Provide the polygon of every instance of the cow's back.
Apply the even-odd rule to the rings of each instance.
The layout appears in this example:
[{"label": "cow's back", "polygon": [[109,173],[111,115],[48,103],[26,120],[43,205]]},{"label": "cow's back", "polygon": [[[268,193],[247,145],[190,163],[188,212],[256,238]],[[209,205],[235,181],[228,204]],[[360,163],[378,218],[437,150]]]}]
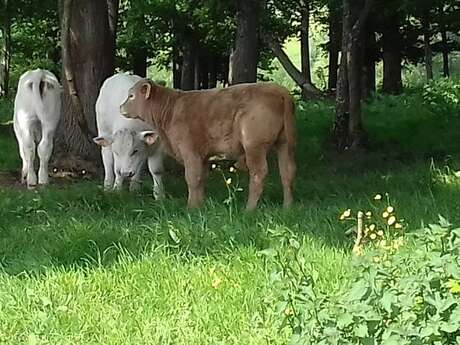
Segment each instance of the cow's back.
[{"label": "cow's back", "polygon": [[141,79],[139,76],[119,73],[112,76],[105,80],[100,90],[98,98],[96,102],[96,117],[99,135],[110,135],[119,130],[125,128],[131,129],[139,131],[148,129],[150,128],[145,122],[134,119],[129,119],[121,115],[119,107],[127,98],[129,89],[139,80]]}]

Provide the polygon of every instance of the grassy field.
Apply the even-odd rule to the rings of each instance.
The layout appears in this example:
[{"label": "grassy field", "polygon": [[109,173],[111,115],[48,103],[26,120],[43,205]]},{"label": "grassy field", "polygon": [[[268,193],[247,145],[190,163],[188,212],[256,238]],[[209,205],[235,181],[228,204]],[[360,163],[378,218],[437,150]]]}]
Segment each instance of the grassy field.
[{"label": "grassy field", "polygon": [[[411,232],[424,224],[436,221],[439,213],[455,224],[460,225],[460,180],[453,172],[460,169],[459,116],[442,117],[429,111],[423,103],[419,92],[410,92],[407,96],[378,98],[366,104],[364,111],[365,126],[371,138],[371,154],[337,156],[324,151],[323,144],[329,132],[334,108],[332,104],[311,102],[298,104],[298,177],[296,181],[296,204],[291,210],[282,210],[279,178],[273,163],[260,210],[251,214],[242,211],[247,191],[247,176],[214,170],[208,184],[206,206],[200,210],[185,210],[186,190],[182,176],[166,176],[167,201],[153,202],[147,178],[141,194],[103,193],[100,181],[80,182],[65,186],[54,184],[47,188],[31,192],[11,183],[10,171],[18,172],[20,166],[16,145],[10,127],[2,125],[0,131],[0,344],[286,344],[289,332],[279,330],[282,318],[276,306],[278,292],[271,283],[273,264],[260,251],[275,247],[282,252],[286,245],[278,234],[294,234],[300,239],[302,255],[320,275],[318,288],[327,293],[347,284],[351,274],[350,261],[352,241],[344,235],[346,227],[338,221],[338,215],[346,208],[368,208],[375,193],[387,193]],[[230,206],[225,203],[230,194],[223,179],[232,177]],[[11,113],[11,104],[1,104],[2,114]],[[241,193],[232,191],[237,185],[245,189]],[[2,121],[8,120],[8,115],[2,115]]]}]

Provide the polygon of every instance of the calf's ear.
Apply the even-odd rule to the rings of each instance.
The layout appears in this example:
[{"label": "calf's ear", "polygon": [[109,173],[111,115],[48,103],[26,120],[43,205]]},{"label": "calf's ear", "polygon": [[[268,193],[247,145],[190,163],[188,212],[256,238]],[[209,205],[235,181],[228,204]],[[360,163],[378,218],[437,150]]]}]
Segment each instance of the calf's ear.
[{"label": "calf's ear", "polygon": [[112,140],[108,137],[99,136],[94,138],[93,139],[93,140],[97,145],[105,147],[110,146],[112,144]]},{"label": "calf's ear", "polygon": [[155,131],[144,131],[139,133],[140,139],[145,142],[148,146],[152,145],[158,140],[159,136]]},{"label": "calf's ear", "polygon": [[150,98],[152,86],[150,82],[149,81],[145,81],[147,82],[142,83],[141,88],[141,93],[145,95],[145,98],[146,100]]}]

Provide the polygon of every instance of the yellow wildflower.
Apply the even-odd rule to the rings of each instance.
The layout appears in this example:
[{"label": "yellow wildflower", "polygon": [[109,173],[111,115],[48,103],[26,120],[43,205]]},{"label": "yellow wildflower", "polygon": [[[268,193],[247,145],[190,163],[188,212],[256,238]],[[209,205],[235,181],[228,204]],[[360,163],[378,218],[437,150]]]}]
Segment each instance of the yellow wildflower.
[{"label": "yellow wildflower", "polygon": [[370,236],[371,239],[374,240],[376,239],[377,235],[374,233],[373,232]]},{"label": "yellow wildflower", "polygon": [[449,279],[449,280],[446,284],[446,286],[452,294],[460,294],[460,281],[453,279]]},{"label": "yellow wildflower", "polygon": [[390,216],[392,217],[388,218],[387,224],[390,226],[394,224],[396,221],[396,217],[394,216]]},{"label": "yellow wildflower", "polygon": [[212,170],[216,169],[217,165],[216,164],[212,164],[211,167]]},{"label": "yellow wildflower", "polygon": [[382,214],[383,219],[384,218],[387,218],[389,215],[390,214],[386,211],[385,210]]},{"label": "yellow wildflower", "polygon": [[284,314],[287,316],[293,315],[294,314],[292,310],[289,308],[287,308],[284,310]]},{"label": "yellow wildflower", "polygon": [[376,227],[376,225],[374,224],[370,224],[369,229],[370,231],[374,231]]},{"label": "yellow wildflower", "polygon": [[232,179],[230,178],[229,178],[225,181],[227,185],[230,185],[232,183]]},{"label": "yellow wildflower", "polygon": [[400,223],[396,223],[394,227],[396,228],[394,229],[402,229],[402,225]]},{"label": "yellow wildflower", "polygon": [[383,237],[384,233],[383,230],[379,230],[377,233],[378,236]]},{"label": "yellow wildflower", "polygon": [[214,289],[217,289],[219,286],[223,281],[221,278],[216,278],[218,279],[215,279],[211,285]]},{"label": "yellow wildflower", "polygon": [[366,215],[369,219],[372,215],[371,211],[367,211],[366,214]]},{"label": "yellow wildflower", "polygon": [[345,216],[343,217],[349,217],[351,214],[351,210],[350,209],[346,209],[348,210],[344,211],[343,215]]},{"label": "yellow wildflower", "polygon": [[232,173],[236,171],[236,170],[232,165],[229,169],[230,172]]},{"label": "yellow wildflower", "polygon": [[387,212],[391,214],[394,210],[395,209],[391,206],[388,206],[386,210]]},{"label": "yellow wildflower", "polygon": [[379,263],[381,261],[380,258],[381,257],[376,256],[372,258],[374,259],[372,260],[376,263]]},{"label": "yellow wildflower", "polygon": [[414,302],[416,305],[421,304],[425,301],[424,300],[423,297],[419,296],[417,296],[414,298]]},{"label": "yellow wildflower", "polygon": [[382,195],[380,194],[376,194],[374,198],[374,200],[381,200],[382,199]]}]

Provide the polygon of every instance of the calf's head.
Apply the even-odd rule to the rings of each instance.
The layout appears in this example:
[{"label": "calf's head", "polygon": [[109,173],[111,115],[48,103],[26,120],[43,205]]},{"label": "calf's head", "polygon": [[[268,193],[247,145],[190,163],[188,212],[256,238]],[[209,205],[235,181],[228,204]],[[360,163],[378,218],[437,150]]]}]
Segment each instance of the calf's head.
[{"label": "calf's head", "polygon": [[100,136],[93,139],[95,143],[106,148],[110,146],[113,153],[115,170],[125,177],[132,177],[135,173],[139,171],[147,158],[149,150],[156,149],[151,145],[154,145],[158,138],[158,134],[153,131],[148,131],[136,132],[125,128],[116,132],[111,136]]},{"label": "calf's head", "polygon": [[152,81],[147,79],[140,80],[130,88],[127,99],[125,101],[120,107],[120,111],[122,115],[128,118],[135,118],[144,119],[143,116],[148,113],[147,110],[148,101],[152,96],[155,87]]}]

